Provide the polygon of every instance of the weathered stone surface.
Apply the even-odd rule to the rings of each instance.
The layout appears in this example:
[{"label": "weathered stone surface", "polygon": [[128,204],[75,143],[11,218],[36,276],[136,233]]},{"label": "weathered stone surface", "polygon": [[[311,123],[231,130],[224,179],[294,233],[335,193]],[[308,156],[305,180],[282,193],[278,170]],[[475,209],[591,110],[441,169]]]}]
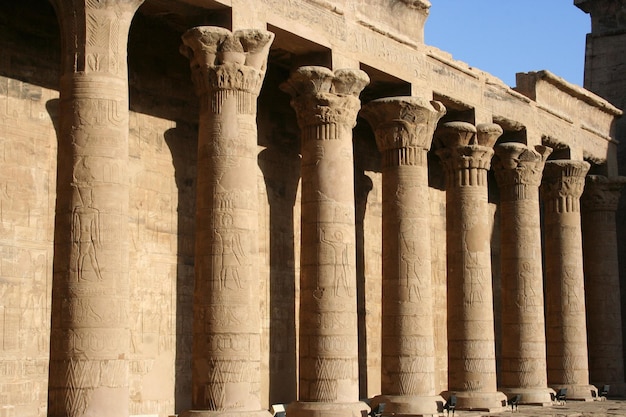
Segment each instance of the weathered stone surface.
[{"label": "weathered stone surface", "polygon": [[261,345],[259,312],[261,304],[258,272],[258,191],[256,173],[257,151],[256,102],[264,76],[267,54],[274,34],[258,31],[238,31],[233,33],[217,27],[196,27],[184,33],[182,51],[190,60],[194,84],[201,99],[198,148],[198,166],[196,222],[196,283],[194,291],[193,375],[192,410],[182,415],[231,415],[235,413],[262,415],[260,388]]},{"label": "weathered stone surface", "polygon": [[440,102],[429,103],[419,98],[398,97],[374,100],[361,110],[361,115],[367,119],[375,132],[378,147],[383,155],[383,238],[382,321],[382,396],[376,401],[386,403],[385,411],[399,415],[437,415],[437,401],[442,401],[435,389],[435,363],[432,277],[430,249],[430,201],[428,194],[427,152],[430,147],[437,121],[445,114],[445,109]]},{"label": "weathered stone surface", "polygon": [[[265,0],[147,1],[134,13],[140,1],[55,1],[57,11],[44,0],[0,1],[0,205],[0,417],[44,417],[67,405],[60,397],[88,398],[92,393],[82,387],[70,394],[58,380],[63,365],[78,386],[104,374],[103,386],[118,386],[120,401],[106,401],[131,416],[204,415],[228,411],[194,411],[192,374],[195,363],[193,304],[217,309],[216,320],[196,320],[195,328],[208,335],[241,312],[248,299],[259,306],[240,330],[256,339],[249,389],[253,411],[233,412],[264,415],[272,404],[298,401],[297,347],[303,348],[299,335],[319,325],[340,327],[355,345],[349,355],[348,403],[293,403],[302,414],[360,414],[367,408],[356,400],[383,394],[382,355],[390,349],[382,334],[383,276],[383,234],[390,233],[383,223],[383,168],[388,161],[410,161],[418,152],[399,153],[387,161],[377,148],[375,131],[357,113],[359,105],[382,97],[414,95],[443,102],[448,111],[444,119],[470,121],[482,133],[463,136],[470,148],[498,141],[555,147],[554,157],[591,162],[593,174],[617,176],[616,144],[612,128],[620,111],[595,95],[545,71],[520,75],[515,89],[437,49],[423,44],[421,35],[429,1]],[[342,300],[351,315],[327,315],[319,322],[295,310],[300,304],[300,263],[309,282],[317,269],[328,283],[324,293],[334,292],[333,277],[341,274],[342,259],[332,257],[338,242],[316,240],[320,262],[299,255],[311,247],[311,230],[301,232],[301,219],[311,215],[301,196],[300,138],[334,137],[331,119],[345,125],[339,136],[346,140],[337,156],[337,175],[323,176],[328,193],[354,208],[354,218],[345,220],[339,211],[320,211],[323,221],[353,231],[349,262],[353,295]],[[435,154],[443,145],[437,139],[424,159],[429,181],[414,201],[422,209],[415,218],[425,223],[417,232],[423,259],[430,250],[435,395],[454,392],[448,384],[449,351],[458,357],[459,343],[448,344],[448,322],[457,320],[458,308],[448,308],[448,285],[446,240],[455,223],[447,219],[443,164]],[[511,271],[504,246],[519,244],[506,229],[506,197],[516,187],[497,184],[484,152],[475,150],[459,158],[469,184],[480,170],[487,172],[488,200],[481,202],[482,242],[492,250],[481,253],[481,263],[490,257],[493,289],[498,382],[516,365],[500,360],[511,349],[499,319],[510,307],[498,289],[506,287]],[[194,302],[194,270],[219,270],[206,260],[220,260],[218,237],[246,234],[243,245],[257,253],[249,262],[250,299],[231,298],[200,288],[212,301]],[[594,90],[622,107],[620,71],[611,70],[620,61],[623,35],[605,28],[619,28],[618,13],[604,13],[614,1],[593,0],[592,19],[598,32],[588,39]],[[207,170],[228,168],[220,187],[242,181],[255,196],[246,200],[247,222],[235,230],[196,215],[196,206],[207,207],[209,193],[196,192],[214,186],[205,181]],[[331,87],[306,105],[348,110],[348,112],[310,112],[303,122],[325,127],[297,129],[298,116],[278,86],[290,78],[290,70],[316,64],[319,82]],[[99,318],[111,324],[115,304],[123,303],[118,337],[106,337],[109,327],[89,327],[95,342],[120,342],[127,347],[111,359],[89,357],[66,347],[75,320],[86,316],[80,335]],[[100,225],[104,242],[91,253],[89,240],[71,239],[72,218],[92,219],[96,213],[78,205],[88,187]],[[430,367],[414,373],[405,363],[431,363],[429,353],[403,361],[384,354],[390,369],[409,369],[400,387],[430,387]],[[589,278],[609,275],[613,246],[608,238],[583,253],[586,268],[602,257],[602,270],[587,272]],[[241,136],[257,138],[252,145],[210,148],[208,138],[231,134],[235,125],[244,127]],[[494,344],[481,322],[466,328],[479,342],[463,348],[469,355]],[[395,412],[421,414],[419,395],[394,395]],[[210,130],[206,114],[234,111],[244,124],[227,123]],[[610,215],[594,211],[587,230],[609,233]],[[493,380],[492,359],[478,355],[468,366]],[[81,258],[81,286],[66,286],[71,267]],[[189,32],[183,51],[191,61],[178,54],[182,34],[199,23],[217,26]],[[100,291],[113,275],[115,283],[100,300],[90,295],[95,281]],[[425,304],[414,307],[424,320],[406,332],[428,329]],[[226,386],[214,372],[206,392],[211,395]],[[519,325],[519,339],[541,332],[540,326]],[[228,165],[241,153],[247,154],[246,169],[237,171]],[[362,68],[372,80],[366,87],[358,71],[335,71],[338,67]],[[535,414],[575,412],[571,402],[552,411],[540,409]],[[541,342],[524,350],[538,361]],[[605,363],[618,349],[616,344],[602,350]],[[228,271],[224,293],[232,292],[233,268]],[[308,154],[316,160],[325,151],[329,141]],[[517,376],[542,373],[523,365]],[[413,339],[408,339],[396,348],[413,350]],[[495,126],[480,126],[494,121],[505,131],[500,139]],[[209,206],[220,213],[229,209],[229,198],[223,206]],[[400,254],[397,271],[409,271]],[[103,280],[98,285],[93,252]],[[322,372],[348,369],[323,365]],[[265,28],[276,35],[271,45]],[[202,251],[196,255],[196,231]]]},{"label": "weathered stone surface", "polygon": [[581,200],[582,206],[583,255],[585,279],[585,298],[588,327],[589,377],[591,383],[601,385],[610,384],[613,395],[625,396],[623,356],[622,322],[619,299],[620,287],[618,265],[616,221],[615,213],[618,207],[620,192],[626,182],[626,177],[609,178],[597,175],[587,175],[584,193]]},{"label": "weathered stone surface", "polygon": [[500,240],[501,248],[502,355],[499,387],[509,396],[521,395],[520,403],[551,405],[551,393],[547,386],[545,343],[544,306],[539,199],[539,190],[545,161],[552,152],[550,148],[538,145],[534,149],[519,143],[505,143],[496,146],[494,166],[497,180],[500,188],[501,234]]},{"label": "weathered stone surface", "polygon": [[497,388],[493,302],[489,237],[487,173],[490,167],[495,140],[503,131],[495,125],[480,125],[476,127],[466,122],[448,122],[441,125],[437,132],[438,139],[446,146],[438,151],[446,170],[446,199],[448,274],[448,331],[449,393],[458,396],[458,409],[501,410],[502,402],[506,397]]},{"label": "weathered stone surface", "polygon": [[541,190],[544,207],[544,228],[546,291],[546,328],[548,385],[554,389],[566,388],[568,399],[588,400],[592,398],[591,392],[596,389],[589,384],[583,265],[582,252],[580,201],[589,164],[583,161],[558,160],[546,162]]},{"label": "weathered stone surface", "polygon": [[128,143],[128,80],[126,62],[126,44],[132,16],[143,1],[113,1],[101,5],[87,1],[54,2],[64,40],[59,111],[59,162],[58,175],[50,354],[50,373],[48,407],[50,416],[81,416],[85,415],[116,416],[129,414],[129,366],[128,361],[130,346],[129,317],[130,301],[129,296],[128,219],[129,201]]},{"label": "weathered stone surface", "polygon": [[357,412],[368,409],[364,403],[359,404],[358,379],[358,342],[356,300],[355,220],[352,140],[352,131],[360,105],[358,94],[370,80],[364,72],[357,70],[331,70],[321,67],[300,67],[282,87],[292,95],[292,105],[296,111],[301,132],[302,178],[302,189],[300,305],[299,402],[291,404],[288,412],[297,416],[323,415],[330,402]]}]

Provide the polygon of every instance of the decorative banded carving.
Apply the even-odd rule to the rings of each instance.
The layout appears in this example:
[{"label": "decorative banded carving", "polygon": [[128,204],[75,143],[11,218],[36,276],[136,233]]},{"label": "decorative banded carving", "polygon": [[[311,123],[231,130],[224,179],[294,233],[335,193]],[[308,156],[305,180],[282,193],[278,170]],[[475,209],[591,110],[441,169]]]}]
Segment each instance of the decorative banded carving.
[{"label": "decorative banded carving", "polygon": [[281,85],[281,89],[293,97],[291,103],[296,111],[302,134],[304,140],[316,138],[318,140],[337,140],[341,135],[342,128],[336,125],[343,125],[343,129],[347,128],[352,129],[356,124],[356,116],[360,108],[360,101],[358,97],[363,88],[369,83],[369,78],[365,72],[359,70],[343,69],[332,71],[324,67],[306,66],[298,69],[292,74],[289,80]]},{"label": "decorative banded carving", "polygon": [[501,199],[512,201],[528,198],[529,192],[533,192],[537,195],[538,188],[541,182],[544,165],[549,155],[552,153],[552,149],[546,146],[538,145],[533,149],[519,143],[505,143],[494,147],[496,157],[493,164],[497,180],[500,187]]},{"label": "decorative banded carving", "polygon": [[[281,86],[282,90],[292,95],[291,105],[295,109],[302,135],[301,260],[300,289],[300,322],[308,325],[300,327],[300,345],[299,402],[290,405],[289,415],[323,415],[323,410],[330,405],[364,410],[365,406],[358,404],[358,341],[355,298],[356,293],[355,226],[352,131],[360,105],[358,95],[369,81],[365,72],[350,69],[333,71],[322,67],[300,67]],[[303,411],[308,408],[319,414]]]},{"label": "decorative banded carving", "polygon": [[543,181],[540,188],[546,211],[567,212],[580,212],[580,198],[583,192],[585,181],[585,177],[590,167],[589,163],[583,161],[561,160],[547,161],[544,170]]}]

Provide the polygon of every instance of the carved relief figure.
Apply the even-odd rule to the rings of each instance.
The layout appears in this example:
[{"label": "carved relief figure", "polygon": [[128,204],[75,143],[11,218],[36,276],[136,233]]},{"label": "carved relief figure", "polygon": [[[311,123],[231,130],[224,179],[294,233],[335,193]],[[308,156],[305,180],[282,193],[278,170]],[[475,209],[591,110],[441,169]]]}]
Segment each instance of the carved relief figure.
[{"label": "carved relief figure", "polygon": [[72,219],[73,244],[77,246],[77,250],[78,256],[76,260],[76,269],[79,281],[84,278],[83,274],[85,258],[89,258],[90,264],[100,282],[103,279],[101,273],[97,255],[97,249],[101,248],[100,225],[100,211],[93,207],[92,194],[92,189],[79,188],[79,194],[82,204],[74,207]]},{"label": "carved relief figure", "polygon": [[485,281],[485,267],[481,265],[478,255],[474,253],[468,252],[467,255],[467,262],[466,266],[469,278],[465,282],[465,287],[470,286],[464,291],[465,303],[468,305],[472,305],[476,303],[483,303],[483,296]]},{"label": "carved relief figure", "polygon": [[[219,288],[242,289],[239,272],[241,266],[245,264],[247,256],[242,247],[240,234],[232,229],[233,219],[231,215],[226,213],[221,218],[221,228],[215,230],[216,240],[216,255],[218,264],[219,276]],[[230,279],[236,287],[227,285]]]},{"label": "carved relief figure", "polygon": [[583,311],[581,300],[578,293],[578,286],[576,282],[575,273],[576,268],[572,266],[566,265],[564,268],[563,291],[567,301],[567,305],[565,308],[572,312],[578,312]]},{"label": "carved relief figure", "polygon": [[350,296],[350,292],[349,285],[347,280],[349,275],[349,259],[348,244],[344,240],[343,232],[337,230],[329,237],[325,230],[321,228],[321,242],[329,245],[333,249],[334,261],[334,274],[333,272],[334,292],[335,296],[338,296],[340,286],[342,286],[346,295]]},{"label": "carved relief figure", "polygon": [[521,264],[519,284],[520,286],[517,297],[518,297],[518,304],[524,311],[528,311],[528,307],[534,306],[536,294],[531,284],[533,276],[530,263],[526,261]]},{"label": "carved relief figure", "polygon": [[[417,268],[423,266],[423,261],[417,252],[416,241],[413,239],[406,239],[407,232],[400,232],[400,238],[402,247],[401,256],[403,262],[406,266],[406,284],[408,291],[409,300],[412,300],[413,294],[418,301],[422,299],[420,288],[423,284],[423,278]],[[414,236],[413,231],[408,234]],[[414,229],[413,225],[410,229]]]}]

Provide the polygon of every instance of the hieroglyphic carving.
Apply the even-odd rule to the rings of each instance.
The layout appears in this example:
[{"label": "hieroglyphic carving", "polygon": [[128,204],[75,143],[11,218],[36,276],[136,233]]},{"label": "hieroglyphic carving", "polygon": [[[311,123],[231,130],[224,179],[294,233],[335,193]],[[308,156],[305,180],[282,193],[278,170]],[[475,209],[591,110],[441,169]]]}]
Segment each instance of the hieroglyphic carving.
[{"label": "hieroglyphic carving", "polygon": [[61,29],[68,42],[66,53],[63,59],[63,70],[67,73],[78,71],[113,75],[122,78],[126,78],[127,69],[126,60],[126,51],[128,32],[133,15],[144,0],[103,2],[95,0],[72,0],[68,1],[52,0],[61,24]]},{"label": "hieroglyphic carving", "polygon": [[[536,402],[549,403],[550,399],[547,383],[545,348],[536,349],[535,346],[545,346],[544,313],[543,291],[537,290],[543,287],[541,256],[540,218],[538,195],[544,164],[552,149],[536,145],[534,149],[519,143],[504,143],[495,147],[494,167],[501,195],[501,271],[502,308],[502,360],[501,386],[507,390],[507,394],[512,395],[519,392],[522,396],[522,402]],[[527,323],[535,323],[532,327]]]},{"label": "hieroglyphic carving", "polygon": [[[546,289],[546,308],[548,384],[553,385],[568,385],[568,398],[571,387],[572,395],[583,399],[591,397],[589,386],[587,358],[587,337],[585,312],[582,240],[581,233],[580,200],[583,190],[586,174],[590,166],[587,162],[570,160],[555,160],[546,162],[541,190],[541,194],[544,204],[545,261]],[[581,357],[586,359],[572,361],[571,357]]]},{"label": "hieroglyphic carving", "polygon": [[[355,241],[354,224],[354,196],[351,129],[355,126],[357,112],[360,107],[358,95],[370,80],[364,72],[357,70],[331,70],[320,67],[301,67],[280,87],[292,96],[291,104],[296,111],[302,138],[302,214],[301,295],[300,321],[310,326],[300,326],[300,401],[323,402],[358,402],[358,345],[356,319],[356,303],[344,301],[348,296],[352,301],[356,291],[356,268],[354,256]],[[324,326],[328,321],[346,326]],[[325,315],[345,318],[328,320]],[[344,369],[351,369],[348,374],[342,375]],[[336,363],[349,363],[348,368]]]},{"label": "hieroglyphic carving", "polygon": [[[382,331],[385,339],[382,348],[382,394],[394,396],[412,396],[415,404],[419,404],[419,412],[436,412],[434,384],[435,379],[432,305],[430,235],[430,201],[428,197],[428,177],[426,157],[437,122],[445,113],[445,109],[440,102],[429,102],[416,97],[396,97],[375,100],[365,105],[361,113],[374,130],[378,147],[383,155],[383,322]],[[393,411],[393,399],[387,398],[389,409]]]},{"label": "hieroglyphic carving", "polygon": [[129,301],[128,242],[127,236],[129,189],[127,170],[128,160],[128,78],[126,71],[126,43],[132,16],[143,0],[101,2],[76,0],[72,1],[53,1],[60,22],[64,49],[61,84],[59,152],[72,156],[68,164],[59,165],[58,203],[53,292],[49,406],[52,415],[75,416],[94,413],[128,414],[128,369],[127,356],[130,351],[130,338],[128,316]]},{"label": "hieroglyphic carving", "polygon": [[[447,245],[448,251],[448,307],[449,375],[449,389],[457,392],[461,408],[499,408],[505,396],[497,391],[495,352],[495,343],[491,272],[491,262],[487,177],[495,142],[502,133],[502,129],[494,124],[474,126],[464,122],[446,122],[438,128],[436,135],[444,147],[437,151],[446,169],[446,216],[448,227]],[[465,335],[472,335],[470,341]],[[480,397],[474,394],[480,392]]]},{"label": "hieroglyphic carving", "polygon": [[[269,32],[258,30],[241,30],[233,32],[219,27],[195,27],[183,34],[180,51],[189,58],[194,84],[201,103],[198,149],[198,174],[196,230],[196,283],[194,295],[193,393],[192,405],[195,410],[262,412],[260,400],[260,366],[261,361],[259,280],[256,276],[258,259],[258,190],[256,180],[257,139],[256,120],[256,102],[265,74],[268,51],[274,36]],[[191,410],[182,415],[194,414]]]},{"label": "hieroglyphic carving", "polygon": [[622,330],[622,317],[619,299],[620,287],[617,247],[616,212],[621,191],[626,181],[624,177],[609,178],[590,174],[586,179],[585,189],[581,200],[582,212],[583,245],[585,281],[585,297],[588,322],[592,321],[594,325],[588,327],[589,377],[591,383],[599,383],[603,381],[616,387],[624,381],[623,355],[619,354],[623,351]]}]

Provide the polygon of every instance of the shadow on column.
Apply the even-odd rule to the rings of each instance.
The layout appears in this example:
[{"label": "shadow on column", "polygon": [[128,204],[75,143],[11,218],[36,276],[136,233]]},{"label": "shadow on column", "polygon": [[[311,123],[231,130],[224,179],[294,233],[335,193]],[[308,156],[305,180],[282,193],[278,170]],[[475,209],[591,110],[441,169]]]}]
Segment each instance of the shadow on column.
[{"label": "shadow on column", "polygon": [[298,154],[277,148],[268,148],[259,154],[259,164],[264,176],[270,213],[269,218],[269,265],[270,273],[269,292],[270,296],[269,307],[270,333],[269,338],[269,398],[270,404],[287,403],[296,400],[297,375],[296,352],[295,251],[294,220],[294,208],[300,175],[300,159]]},{"label": "shadow on column", "polygon": [[[368,257],[365,236],[365,225],[367,213],[369,196],[374,186],[371,178],[367,175],[367,171],[381,172],[380,163],[380,154],[376,146],[374,135],[368,123],[363,118],[357,118],[357,124],[353,132],[355,199],[356,268],[357,288],[357,318],[358,334],[359,392],[360,398],[367,398],[380,391],[380,382],[370,383],[376,378],[380,379],[380,375],[369,375],[370,367],[380,366],[380,358],[369,357],[369,353],[380,353],[380,349],[368,348],[368,341],[372,342],[377,336],[368,334],[368,302],[377,304],[380,309],[381,299],[372,299],[372,292],[367,290],[366,264]],[[371,272],[381,285],[381,276],[382,270]],[[380,247],[381,242],[377,241],[368,243]],[[374,325],[380,329],[380,321]],[[380,315],[374,319],[380,320]],[[372,237],[376,240],[376,234]]]},{"label": "shadow on column", "polygon": [[176,413],[191,408],[192,372],[192,336],[193,314],[195,224],[197,132],[190,126],[180,125],[165,132],[165,141],[170,150],[175,171],[175,178],[178,194],[177,221],[178,226],[176,292],[176,322],[175,387],[175,407]]}]

